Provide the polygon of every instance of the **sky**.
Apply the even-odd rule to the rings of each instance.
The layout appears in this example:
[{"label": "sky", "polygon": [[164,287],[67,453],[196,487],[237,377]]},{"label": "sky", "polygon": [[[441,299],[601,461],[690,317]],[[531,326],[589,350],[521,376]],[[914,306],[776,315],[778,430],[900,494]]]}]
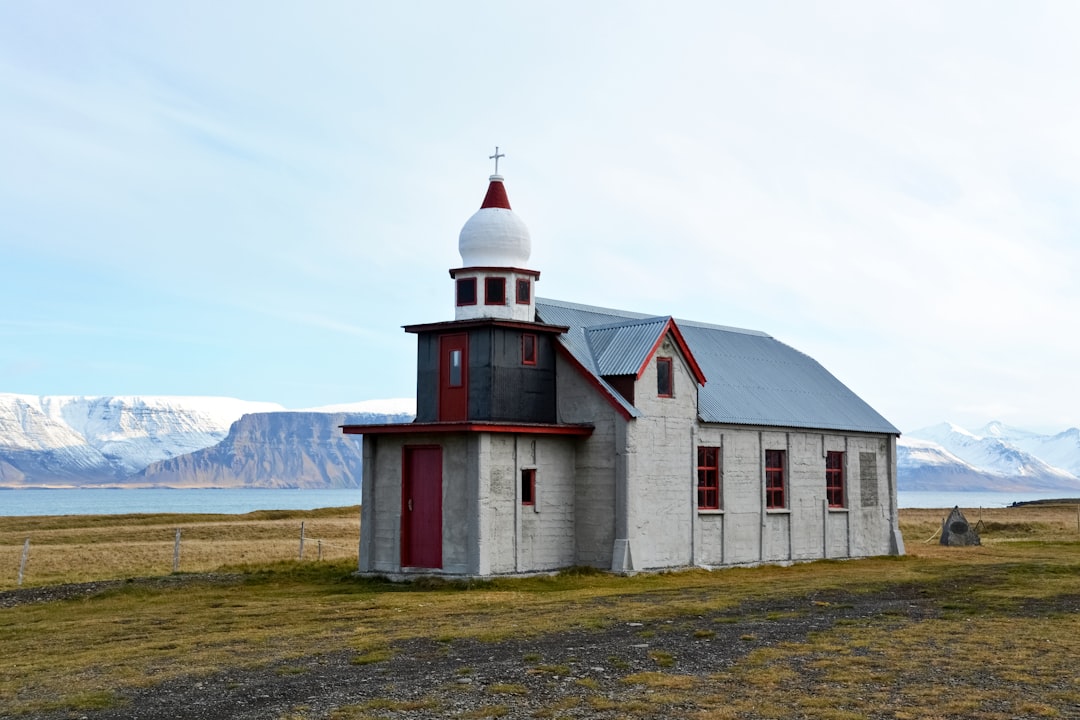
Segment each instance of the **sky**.
[{"label": "sky", "polygon": [[276,402],[293,409],[415,395],[415,339],[400,326],[452,319],[458,232],[483,199],[496,145],[511,204],[531,231],[538,296],[764,331],[812,356],[905,433],[946,420],[973,429],[993,420],[1045,432],[1080,426],[1080,90],[1080,4],[1072,2],[562,2],[341,2],[44,0],[0,4],[0,391],[36,395],[204,395]]}]

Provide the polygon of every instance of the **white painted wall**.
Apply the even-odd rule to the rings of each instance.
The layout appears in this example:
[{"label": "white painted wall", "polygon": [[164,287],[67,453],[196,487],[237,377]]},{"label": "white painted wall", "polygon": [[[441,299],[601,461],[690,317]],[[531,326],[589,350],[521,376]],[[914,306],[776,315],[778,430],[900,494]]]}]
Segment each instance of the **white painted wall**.
[{"label": "white painted wall", "polygon": [[[628,423],[627,462],[627,538],[630,542],[634,570],[691,565],[693,523],[696,515],[696,452],[693,440],[697,414],[697,384],[685,361],[670,338],[666,337],[636,383],[634,393],[635,405],[644,415]],[[657,397],[656,357],[672,357],[674,385],[673,398]]]}]

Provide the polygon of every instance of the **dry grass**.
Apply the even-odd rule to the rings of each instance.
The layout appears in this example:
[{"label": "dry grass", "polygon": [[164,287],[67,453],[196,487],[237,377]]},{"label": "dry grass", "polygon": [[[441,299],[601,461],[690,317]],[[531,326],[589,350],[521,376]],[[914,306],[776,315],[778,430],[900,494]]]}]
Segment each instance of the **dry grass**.
[{"label": "dry grass", "polygon": [[24,572],[23,587],[171,574],[177,529],[181,530],[180,572],[206,572],[228,567],[298,559],[301,523],[305,526],[304,560],[322,560],[356,559],[359,533],[359,507],[303,511],[259,511],[243,515],[177,514],[31,517],[0,517],[0,590],[15,588],[25,539],[31,539],[29,558]]},{"label": "dry grass", "polygon": [[[230,582],[191,581],[179,591],[133,583],[92,599],[24,605],[0,610],[0,711],[35,712],[53,707],[90,709],[113,703],[113,689],[154,683],[184,673],[208,673],[228,667],[248,667],[339,649],[353,649],[356,663],[378,663],[392,656],[395,641],[413,638],[496,640],[580,628],[601,628],[628,617],[643,621],[716,616],[745,601],[913,586],[942,608],[937,618],[922,620],[885,616],[843,623],[804,642],[757,649],[727,672],[693,684],[666,668],[671,657],[654,656],[655,671],[627,677],[618,700],[592,695],[582,701],[589,707],[633,717],[662,714],[669,705],[694,709],[701,718],[864,717],[880,707],[932,709],[944,717],[983,718],[1061,716],[1080,705],[1080,688],[1072,660],[1080,655],[1080,618],[1039,609],[1058,598],[1080,596],[1080,548],[1075,506],[983,510],[983,547],[957,549],[922,543],[940,524],[943,511],[903,510],[901,515],[909,556],[705,572],[698,570],[626,578],[588,572],[467,584],[434,583],[405,587],[353,578],[357,509],[234,516],[118,516],[111,518],[0,518],[0,578],[17,558],[27,532],[34,540],[28,577],[37,585],[47,576],[54,582],[167,574],[171,568],[172,528],[183,526],[186,543],[231,547],[229,552],[207,550],[203,566],[183,564],[184,570],[240,569]],[[278,543],[285,543],[284,557],[294,558],[302,518],[311,537],[335,537],[352,548],[345,559],[323,562],[275,561]],[[103,562],[87,567],[84,552],[157,544],[165,547],[165,569],[156,554],[118,568]],[[336,717],[405,717],[397,709],[349,706]],[[938,700],[943,673],[964,691]],[[507,707],[490,703],[473,717],[499,717]],[[564,667],[535,664],[530,672],[544,674]],[[241,546],[259,560],[239,560],[234,554]],[[501,693],[512,697],[519,687],[506,686]],[[166,530],[164,542],[150,538]]]}]

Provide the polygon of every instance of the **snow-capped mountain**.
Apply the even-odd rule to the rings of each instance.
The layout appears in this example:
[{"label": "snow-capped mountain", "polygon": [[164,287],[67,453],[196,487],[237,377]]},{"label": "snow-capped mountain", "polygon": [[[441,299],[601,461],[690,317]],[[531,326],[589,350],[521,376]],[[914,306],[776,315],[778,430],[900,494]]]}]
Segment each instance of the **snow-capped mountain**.
[{"label": "snow-capped mountain", "polygon": [[[277,403],[253,402],[221,397],[172,397],[150,396],[124,397],[36,396],[0,393],[0,487],[128,485],[134,476],[153,464],[212,447],[226,439],[231,426],[244,415],[286,412]],[[356,412],[363,418],[356,422],[377,422],[386,417],[407,420],[416,409],[408,401],[371,401],[333,407],[334,412]],[[330,409],[318,408],[310,412],[327,414]]]},{"label": "snow-capped mountain", "polygon": [[410,413],[404,414],[356,413],[309,411],[248,414],[233,424],[226,438],[218,444],[195,452],[154,463],[129,479],[130,484],[177,487],[222,487],[331,488],[360,487],[362,478],[362,442],[358,436],[342,434],[340,425],[409,422],[414,416]]},{"label": "snow-capped mountain", "polygon": [[898,446],[898,488],[905,490],[1010,490],[1015,491],[1080,490],[1080,481],[1076,472],[1080,467],[1080,431],[1073,429],[1050,436],[1006,426],[998,422],[993,422],[974,433],[952,423],[944,423],[912,432],[901,437]]}]

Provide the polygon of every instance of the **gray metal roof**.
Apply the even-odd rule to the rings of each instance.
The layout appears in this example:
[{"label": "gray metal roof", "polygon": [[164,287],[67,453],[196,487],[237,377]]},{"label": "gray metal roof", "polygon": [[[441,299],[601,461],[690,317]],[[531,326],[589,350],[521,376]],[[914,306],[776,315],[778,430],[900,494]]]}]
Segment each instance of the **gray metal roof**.
[{"label": "gray metal roof", "polygon": [[[698,414],[703,422],[899,434],[898,430],[812,358],[762,332],[675,319],[677,325],[708,382],[699,389]],[[567,326],[571,329],[559,338],[565,347],[633,417],[642,414],[601,378],[606,375],[636,374],[669,318],[538,298],[535,305],[540,322]]]},{"label": "gray metal roof", "polygon": [[597,365],[598,373],[603,376],[636,374],[648,358],[648,354],[657,343],[671,318],[666,316],[655,318],[623,320],[623,322],[589,327],[585,328],[585,336]]}]

